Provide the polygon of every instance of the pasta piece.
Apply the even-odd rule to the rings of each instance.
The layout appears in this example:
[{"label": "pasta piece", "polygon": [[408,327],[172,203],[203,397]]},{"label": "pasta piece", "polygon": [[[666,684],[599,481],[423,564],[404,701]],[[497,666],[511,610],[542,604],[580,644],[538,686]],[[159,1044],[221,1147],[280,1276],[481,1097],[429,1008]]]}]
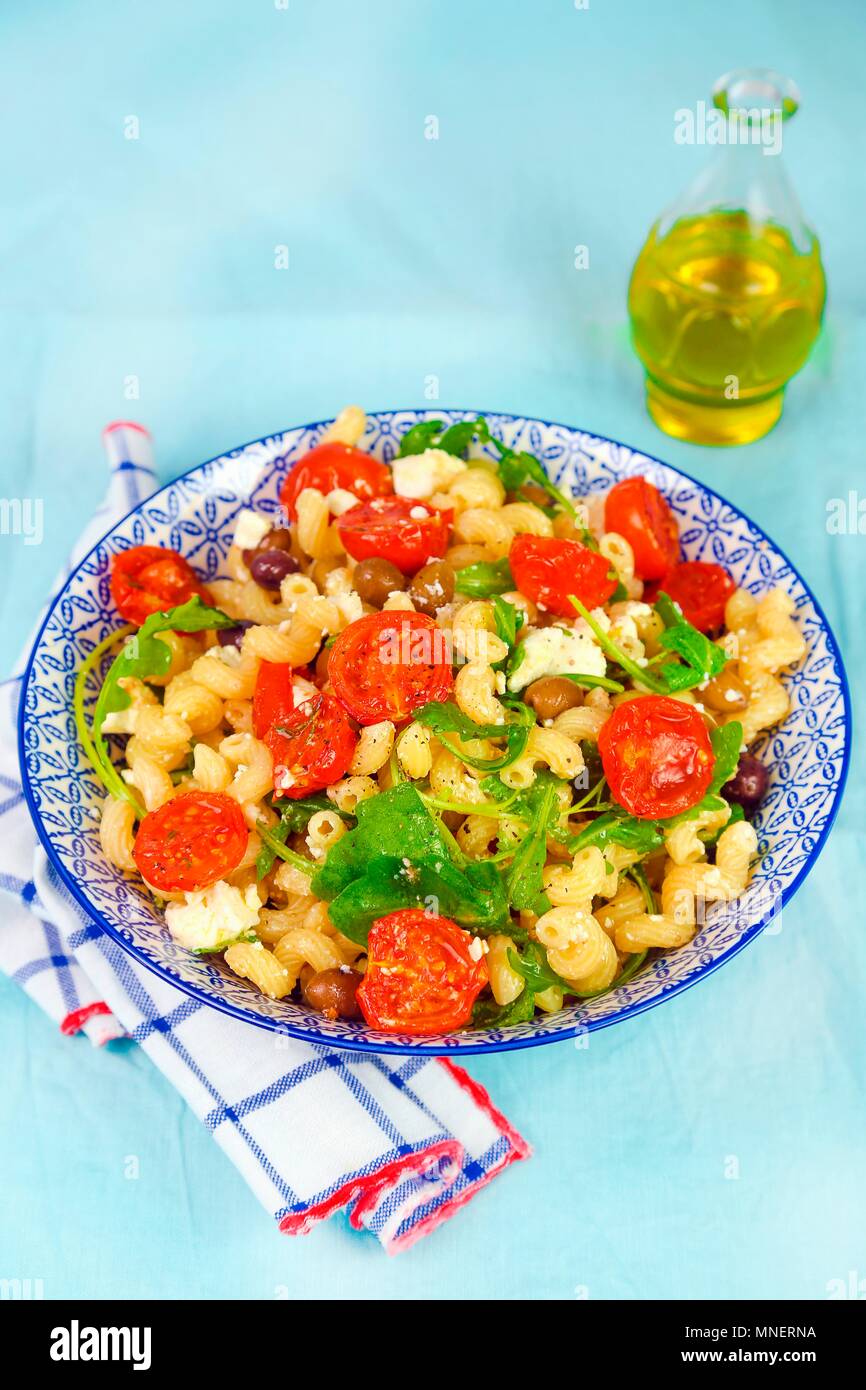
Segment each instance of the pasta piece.
[{"label": "pasta piece", "polygon": [[456,678],[454,688],[454,698],[461,711],[475,723],[505,724],[503,707],[495,697],[494,693],[497,687],[496,674],[487,663],[473,661],[461,668]]},{"label": "pasta piece", "polygon": [[316,488],[304,488],[296,500],[297,521],[296,530],[298,542],[303,553],[315,559],[337,556],[344,553],[337,526],[331,522],[331,515],[326,498]]},{"label": "pasta piece", "polygon": [[505,489],[498,475],[484,468],[478,467],[470,467],[456,477],[447,490],[447,503],[458,515],[470,508],[496,509],[501,508],[505,497]]},{"label": "pasta piece", "polygon": [[396,744],[398,765],[405,776],[412,780],[423,779],[429,775],[432,765],[431,740],[431,731],[425,726],[413,721],[401,732]]},{"label": "pasta piece", "polygon": [[219,726],[223,717],[224,704],[220,696],[195,681],[191,672],[185,671],[173,678],[166,688],[163,703],[164,712],[176,715],[188,725],[192,735],[197,737],[212,731]]},{"label": "pasta piece", "polygon": [[331,425],[327,427],[321,438],[320,443],[333,442],[341,443],[351,446],[356,446],[362,438],[366,428],[366,415],[362,408],[356,405],[348,405],[341,410]]},{"label": "pasta piece", "polygon": [[358,739],[349,769],[350,774],[354,776],[370,776],[384,766],[388,761],[394,744],[395,730],[394,724],[387,720],[361,728]]},{"label": "pasta piece", "polygon": [[339,810],[352,813],[359,802],[377,794],[377,787],[370,776],[349,776],[334,784],[327,789],[327,796]]},{"label": "pasta piece", "polygon": [[273,790],[273,762],[271,752],[264,743],[250,734],[232,734],[223,739],[219,746],[219,753],[235,770],[233,778],[227,789],[228,794],[245,809],[249,806],[253,807],[269,792]]},{"label": "pasta piece", "polygon": [[266,949],[259,941],[250,943],[236,943],[226,950],[224,956],[226,963],[235,974],[250,981],[261,993],[274,1000],[282,999],[293,990],[295,982],[288,970],[280,962],[275,953]]},{"label": "pasta piece", "polygon": [[588,993],[605,988],[612,982],[618,967],[616,951],[610,939],[594,916],[585,907],[562,906],[551,909],[540,917],[536,925],[536,937],[546,948],[551,968],[576,987],[578,991]]},{"label": "pasta piece", "polygon": [[540,508],[530,503],[520,501],[503,505],[501,512],[502,517],[515,533],[525,533],[547,537],[553,536],[553,522]]},{"label": "pasta piece", "polygon": [[513,529],[503,517],[500,510],[496,511],[489,508],[469,507],[455,518],[454,530],[459,539],[465,542],[483,545],[496,559],[507,556],[515,533]]},{"label": "pasta piece", "polygon": [[108,795],[103,803],[99,832],[100,841],[103,852],[110,863],[125,871],[136,871],[136,866],[133,855],[135,812],[131,802]]},{"label": "pasta piece", "polygon": [[338,947],[331,939],[322,933],[303,926],[290,929],[274,946],[274,956],[285,971],[287,978],[291,981],[290,988],[294,987],[303,966],[309,964],[316,972],[341,966],[345,963]]},{"label": "pasta piece", "polygon": [[504,1005],[512,1003],[525,990],[525,981],[522,975],[512,967],[508,959],[508,951],[514,949],[513,939],[506,935],[491,935],[487,941],[488,950],[485,957],[492,994],[497,1004]]}]

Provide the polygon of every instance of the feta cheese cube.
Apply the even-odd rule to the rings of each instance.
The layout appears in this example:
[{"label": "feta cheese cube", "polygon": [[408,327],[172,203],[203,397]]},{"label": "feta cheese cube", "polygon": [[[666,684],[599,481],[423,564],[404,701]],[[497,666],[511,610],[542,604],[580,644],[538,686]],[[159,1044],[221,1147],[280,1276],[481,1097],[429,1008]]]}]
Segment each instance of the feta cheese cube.
[{"label": "feta cheese cube", "polygon": [[395,459],[393,465],[393,484],[395,493],[400,496],[421,499],[429,497],[435,492],[445,490],[467,467],[466,463],[443,450],[432,448],[419,454]]},{"label": "feta cheese cube", "polygon": [[270,520],[258,513],[248,508],[243,508],[238,514],[235,527],[234,538],[234,545],[240,550],[253,549],[262,541],[267,533],[272,529]]},{"label": "feta cheese cube", "polygon": [[223,949],[240,936],[254,928],[258,921],[261,905],[255,885],[249,885],[244,891],[220,880],[203,890],[186,893],[184,903],[170,902],[166,908],[166,922],[173,939],[188,949],[214,951]]},{"label": "feta cheese cube", "polygon": [[555,626],[539,629],[530,629],[522,640],[524,652],[523,658],[508,680],[508,690],[516,693],[544,676],[569,673],[604,676],[606,672],[606,657],[584,624],[584,628]]}]

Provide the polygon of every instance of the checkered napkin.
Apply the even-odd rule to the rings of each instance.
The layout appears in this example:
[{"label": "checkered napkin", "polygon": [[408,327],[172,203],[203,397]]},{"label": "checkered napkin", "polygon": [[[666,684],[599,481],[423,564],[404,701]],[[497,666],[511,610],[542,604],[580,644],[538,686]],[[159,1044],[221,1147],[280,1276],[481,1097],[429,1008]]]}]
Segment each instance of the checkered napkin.
[{"label": "checkered napkin", "polygon": [[[314,1046],[234,1020],[195,1001],[133,961],[74,902],[39,846],[23,800],[16,754],[16,719],[21,677],[0,686],[0,887],[7,895],[0,924],[0,968],[25,989],[65,1033],[85,1032],[96,1045],[127,1034],[135,1039],[203,1121],[285,1233],[303,1233],[336,1210],[347,1209],[352,1227],[373,1232],[389,1254],[403,1250],[464,1204],[499,1171],[530,1152],[526,1144],[491,1103],[485,1091],[448,1059],[377,1056]],[[112,473],[107,498],[77,546],[71,566],[122,516],[155,488],[149,437],[140,426],[123,423],[109,426],[104,435]]]}]

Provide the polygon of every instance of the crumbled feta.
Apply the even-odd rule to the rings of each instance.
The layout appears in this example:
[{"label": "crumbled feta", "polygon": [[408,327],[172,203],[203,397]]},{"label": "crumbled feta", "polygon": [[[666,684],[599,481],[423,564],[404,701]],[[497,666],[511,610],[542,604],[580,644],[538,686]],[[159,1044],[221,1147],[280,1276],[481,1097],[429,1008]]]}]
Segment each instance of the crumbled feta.
[{"label": "crumbled feta", "polygon": [[240,550],[256,548],[272,528],[269,519],[248,508],[242,508],[238,514],[234,534],[234,545]]},{"label": "crumbled feta", "polygon": [[418,520],[426,519],[430,514],[428,509],[424,506],[420,505],[416,505],[411,508],[409,514],[411,519]]},{"label": "crumbled feta", "polygon": [[315,685],[301,677],[294,676],[292,686],[294,707],[296,708],[304,703],[312,697],[318,694],[318,689]]},{"label": "crumbled feta", "polygon": [[243,934],[253,929],[258,921],[261,904],[256,887],[250,884],[244,891],[220,880],[203,890],[186,893],[184,903],[170,902],[166,908],[166,922],[174,940],[188,949],[215,951],[222,949]]},{"label": "crumbled feta", "polygon": [[358,497],[351,491],[341,488],[335,488],[328,493],[325,500],[332,515],[339,516],[357,505],[359,501]]},{"label": "crumbled feta", "polygon": [[363,616],[363,607],[360,595],[356,591],[348,593],[335,595],[333,599],[347,625],[355,621]]},{"label": "crumbled feta", "polygon": [[227,666],[235,668],[240,666],[242,659],[241,651],[233,645],[220,646],[218,645],[211,649],[210,654],[215,656]]},{"label": "crumbled feta", "polygon": [[443,450],[434,448],[426,450],[420,454],[395,459],[393,465],[393,484],[395,493],[400,496],[419,499],[431,496],[434,492],[445,490],[455,478],[467,468],[466,463]]},{"label": "crumbled feta", "polygon": [[472,960],[476,962],[480,961],[485,953],[486,944],[478,937],[473,937],[468,948],[468,952]]},{"label": "crumbled feta", "polygon": [[508,680],[508,689],[512,692],[519,691],[544,676],[569,673],[604,676],[606,672],[606,660],[603,652],[584,625],[583,631],[576,625],[572,627],[553,626],[541,629],[530,629],[522,642],[524,653],[523,658]]}]

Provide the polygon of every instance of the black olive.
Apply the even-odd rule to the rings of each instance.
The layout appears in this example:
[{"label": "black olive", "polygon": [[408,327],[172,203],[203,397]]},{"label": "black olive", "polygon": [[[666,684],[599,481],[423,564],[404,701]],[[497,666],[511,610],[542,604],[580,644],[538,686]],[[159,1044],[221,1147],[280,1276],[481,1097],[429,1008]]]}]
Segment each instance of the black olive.
[{"label": "black olive", "polygon": [[769,781],[769,775],[764,765],[757,758],[745,752],[740,757],[736,773],[732,779],[723,786],[722,795],[729,802],[740,805],[747,818],[752,816],[757,810],[766,792]]},{"label": "black olive", "polygon": [[249,567],[252,578],[260,587],[270,590],[279,590],[282,581],[287,575],[299,571],[299,562],[284,550],[273,549],[261,552],[255,555]]},{"label": "black olive", "polygon": [[250,620],[239,620],[237,624],[229,628],[217,629],[217,637],[219,644],[224,647],[231,646],[240,649],[244,633],[247,629],[253,625]]}]

